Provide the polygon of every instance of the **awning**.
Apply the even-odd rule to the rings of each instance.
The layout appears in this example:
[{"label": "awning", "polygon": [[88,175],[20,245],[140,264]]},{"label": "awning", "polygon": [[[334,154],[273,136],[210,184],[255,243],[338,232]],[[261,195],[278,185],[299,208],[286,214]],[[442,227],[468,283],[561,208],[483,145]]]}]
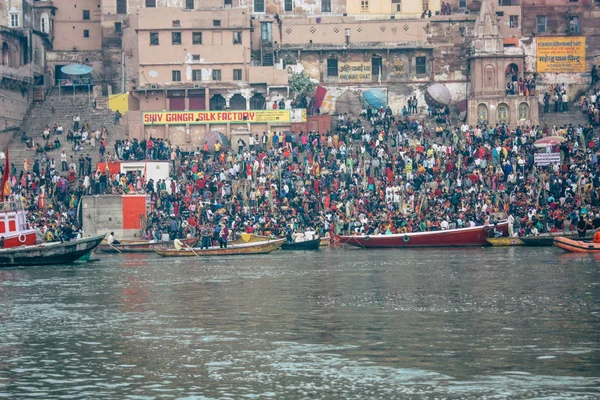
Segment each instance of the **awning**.
[{"label": "awning", "polygon": [[78,64],[71,64],[64,66],[61,68],[61,72],[68,75],[84,75],[89,74],[92,72],[92,68],[86,65]]}]

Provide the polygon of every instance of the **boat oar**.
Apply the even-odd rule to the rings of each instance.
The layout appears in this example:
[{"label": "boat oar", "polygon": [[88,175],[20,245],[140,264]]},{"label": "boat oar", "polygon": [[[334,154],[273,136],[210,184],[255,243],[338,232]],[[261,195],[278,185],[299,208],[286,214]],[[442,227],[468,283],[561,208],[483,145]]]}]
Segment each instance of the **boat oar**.
[{"label": "boat oar", "polygon": [[111,244],[107,242],[107,243],[111,248],[115,250],[119,253],[122,253],[120,250]]},{"label": "boat oar", "polygon": [[198,258],[200,258],[200,256],[194,251],[192,247],[191,247],[186,243],[184,241],[184,243],[189,250]]}]

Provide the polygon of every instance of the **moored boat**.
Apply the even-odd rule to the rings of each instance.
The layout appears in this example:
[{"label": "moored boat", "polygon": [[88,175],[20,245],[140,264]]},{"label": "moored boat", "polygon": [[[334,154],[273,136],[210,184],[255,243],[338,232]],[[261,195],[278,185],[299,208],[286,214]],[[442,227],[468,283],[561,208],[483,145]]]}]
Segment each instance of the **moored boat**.
[{"label": "moored boat", "polygon": [[71,263],[85,256],[98,246],[104,238],[104,235],[100,235],[66,242],[51,242],[28,246],[24,246],[0,249],[0,268],[27,266],[47,265],[66,264]]},{"label": "moored boat", "polygon": [[208,249],[194,248],[182,248],[181,250],[169,249],[165,250],[159,249],[154,251],[159,255],[165,257],[190,257],[213,256],[241,255],[262,254],[269,253],[280,248],[286,239],[274,239],[270,238],[269,240],[239,244],[228,244],[228,248],[221,248],[218,246],[209,247]]},{"label": "moored boat", "polygon": [[566,234],[554,233],[547,233],[534,236],[524,236],[520,238],[526,246],[544,246],[548,247],[552,246],[555,238],[560,236],[565,237],[571,239],[575,239],[579,236],[575,233],[571,234],[564,235]]},{"label": "moored boat", "polygon": [[524,245],[523,240],[522,242],[519,238],[513,237],[503,237],[499,238],[486,238],[486,241],[492,245],[493,246],[499,246],[497,247],[506,246],[520,246]]},{"label": "moored boat", "polygon": [[[381,235],[370,235],[340,236],[340,242],[362,248],[392,248],[415,247],[454,247],[477,246],[486,246],[490,245],[486,240],[494,229],[494,225],[481,225],[483,226],[434,231],[406,233],[401,234]],[[508,224],[505,220],[497,224],[497,230],[501,232],[503,236],[507,236],[508,232]]]},{"label": "moored boat", "polygon": [[[149,241],[143,241],[123,240],[119,241],[119,244],[109,244],[105,239],[97,248],[97,252],[114,253],[130,253],[153,252],[158,249],[168,249],[174,247],[173,241],[163,241],[159,242]],[[180,239],[186,246],[194,246],[197,240],[196,238],[189,238],[184,239]]]},{"label": "moored boat", "polygon": [[331,243],[331,238],[328,234],[328,236],[323,236],[325,237],[320,238],[320,247],[328,247]]},{"label": "moored boat", "polygon": [[558,247],[564,250],[569,252],[582,253],[600,253],[600,243],[596,243],[591,241],[575,240],[567,237],[563,237],[559,236],[554,239],[554,246]]},{"label": "moored boat", "polygon": [[284,250],[319,250],[321,241],[320,237],[312,240],[306,240],[298,242],[283,243],[281,249]]}]

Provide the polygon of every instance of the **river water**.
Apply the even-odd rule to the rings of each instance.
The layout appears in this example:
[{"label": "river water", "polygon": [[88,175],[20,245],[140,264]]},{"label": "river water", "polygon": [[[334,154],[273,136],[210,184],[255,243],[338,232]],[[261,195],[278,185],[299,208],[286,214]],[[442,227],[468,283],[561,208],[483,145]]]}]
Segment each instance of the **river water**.
[{"label": "river water", "polygon": [[316,252],[276,252],[269,255],[210,259],[163,259],[152,255],[99,255],[99,261],[83,265],[0,270],[0,398],[131,399],[432,399],[436,398],[463,399],[600,399],[600,277],[595,256],[565,254],[554,248],[399,249],[393,250],[327,249]]}]

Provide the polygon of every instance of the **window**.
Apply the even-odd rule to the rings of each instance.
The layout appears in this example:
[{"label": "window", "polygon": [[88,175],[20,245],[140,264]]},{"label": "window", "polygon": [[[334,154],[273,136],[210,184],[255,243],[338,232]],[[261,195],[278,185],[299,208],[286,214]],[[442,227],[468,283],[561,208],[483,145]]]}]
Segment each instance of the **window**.
[{"label": "window", "polygon": [[264,13],[265,11],[265,0],[255,0],[253,1],[254,7],[254,11],[252,12],[259,13]]},{"label": "window", "polygon": [[242,32],[240,31],[234,31],[233,34],[233,44],[241,44],[242,42]]},{"label": "window", "polygon": [[83,36],[84,38],[88,38],[90,37],[90,33],[89,30],[83,30]]},{"label": "window", "polygon": [[331,0],[321,0],[321,12],[331,12]]},{"label": "window", "polygon": [[200,81],[202,80],[202,76],[201,72],[203,72],[200,70],[192,70],[192,80],[195,81]]},{"label": "window", "polygon": [[13,27],[18,27],[20,26],[19,15],[18,13],[14,13],[10,14],[10,26]]},{"label": "window", "polygon": [[284,0],[284,11],[287,12],[292,12],[293,10],[293,0]]},{"label": "window", "polygon": [[519,16],[517,15],[513,15],[509,16],[509,27],[512,28],[518,28],[519,26]]},{"label": "window", "polygon": [[504,17],[504,11],[497,11],[496,13],[498,17]]},{"label": "window", "polygon": [[155,8],[156,6],[156,0],[146,0],[145,3],[147,8]]},{"label": "window", "polygon": [[186,9],[194,9],[194,0],[186,0]]},{"label": "window", "polygon": [[401,0],[392,0],[392,13],[398,13],[402,12],[402,5]]},{"label": "window", "polygon": [[220,27],[221,25],[221,20],[213,20],[213,26],[216,27]]},{"label": "window", "polygon": [[181,25],[180,20],[173,20],[172,23],[172,27],[179,28]]},{"label": "window", "polygon": [[459,8],[466,8],[467,6],[467,1],[465,0],[459,0]]},{"label": "window", "polygon": [[90,11],[88,10],[83,10],[83,20],[90,20]]},{"label": "window", "polygon": [[426,57],[422,56],[423,57],[416,57],[416,74],[426,74],[426,69],[427,71],[426,64]]},{"label": "window", "polygon": [[338,60],[334,58],[329,58],[331,59],[327,59],[327,76],[330,77],[337,77],[338,75]]},{"label": "window", "polygon": [[159,45],[159,33],[157,32],[150,32],[150,45]]},{"label": "window", "polygon": [[192,61],[200,61],[200,56],[199,54],[196,54],[192,55]]},{"label": "window", "polygon": [[537,16],[537,20],[536,18],[537,24],[537,32],[540,33],[546,33],[547,29],[547,17],[545,16]]},{"label": "window", "polygon": [[44,33],[49,33],[49,19],[48,14],[44,13],[43,13],[40,20],[40,30]]},{"label": "window", "polygon": [[115,22],[114,27],[116,33],[121,33],[122,31],[122,22]]},{"label": "window", "polygon": [[181,71],[179,70],[172,70],[172,81],[176,82],[180,82],[181,80]]},{"label": "window", "polygon": [[580,32],[580,20],[579,16],[573,15],[575,16],[569,16],[569,33],[574,34],[579,34]]},{"label": "window", "polygon": [[127,14],[127,0],[117,0],[116,3],[117,10],[117,14]]},{"label": "window", "polygon": [[501,6],[508,6],[512,5],[512,0],[499,0],[498,3]]},{"label": "window", "polygon": [[217,69],[213,69],[212,72],[212,80],[215,81],[220,81],[221,79],[221,70]]},{"label": "window", "polygon": [[202,32],[193,32],[192,35],[192,43],[195,45],[202,44]]},{"label": "window", "polygon": [[231,7],[232,5],[232,0],[224,0],[224,6],[227,7],[227,6]]},{"label": "window", "polygon": [[367,0],[361,0],[361,12],[368,12],[369,10],[369,1]]},{"label": "window", "polygon": [[181,45],[181,32],[172,32],[172,44],[175,45]]},{"label": "window", "polygon": [[242,69],[234,69],[233,72],[233,80],[236,81],[241,81],[242,79]]}]

